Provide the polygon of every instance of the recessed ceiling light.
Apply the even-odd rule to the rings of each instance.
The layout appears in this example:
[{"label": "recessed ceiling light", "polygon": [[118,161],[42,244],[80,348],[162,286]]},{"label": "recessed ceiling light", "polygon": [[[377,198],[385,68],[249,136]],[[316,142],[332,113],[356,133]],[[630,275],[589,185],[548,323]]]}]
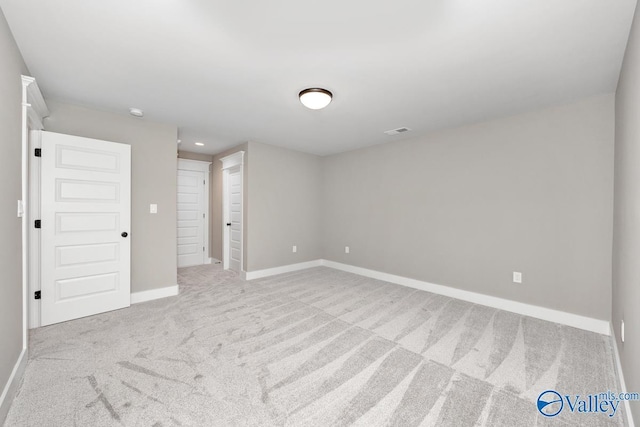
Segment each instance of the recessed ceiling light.
[{"label": "recessed ceiling light", "polygon": [[136,108],[130,108],[129,111],[130,114],[136,117],[142,117],[144,116],[144,112],[140,109]]},{"label": "recessed ceiling light", "polygon": [[204,146],[205,144],[201,142],[195,142],[195,145],[200,146]]},{"label": "recessed ceiling light", "polygon": [[182,142],[179,138],[177,141],[178,145],[179,144]]},{"label": "recessed ceiling light", "polygon": [[324,108],[332,101],[332,93],[326,89],[318,88],[309,88],[304,90],[299,93],[299,97],[302,104],[306,107],[310,109],[316,110]]}]

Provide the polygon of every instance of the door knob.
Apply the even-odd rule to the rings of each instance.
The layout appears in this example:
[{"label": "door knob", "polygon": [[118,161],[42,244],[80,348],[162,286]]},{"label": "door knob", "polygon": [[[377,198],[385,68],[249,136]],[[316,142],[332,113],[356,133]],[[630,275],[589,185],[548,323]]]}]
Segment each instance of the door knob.
[{"label": "door knob", "polygon": [[128,233],[126,232],[122,232],[121,235],[124,239],[125,238],[128,236]]},{"label": "door knob", "polygon": [[232,224],[230,222],[225,225],[230,226],[232,225]]}]

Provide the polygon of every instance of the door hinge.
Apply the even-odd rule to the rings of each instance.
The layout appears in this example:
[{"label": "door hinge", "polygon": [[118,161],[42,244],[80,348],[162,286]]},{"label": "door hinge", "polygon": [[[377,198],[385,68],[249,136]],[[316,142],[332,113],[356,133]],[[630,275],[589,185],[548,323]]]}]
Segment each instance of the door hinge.
[{"label": "door hinge", "polygon": [[203,247],[203,253],[205,251],[205,247]]},{"label": "door hinge", "polygon": [[41,220],[35,220],[34,227],[38,229],[42,228],[41,227]]},{"label": "door hinge", "polygon": [[203,185],[207,184],[206,183],[205,179],[204,181],[203,179]]},{"label": "door hinge", "polygon": [[41,155],[42,149],[40,148],[35,148],[35,157],[41,157]]},{"label": "door hinge", "polygon": [[34,299],[39,300],[41,299],[41,291],[35,291],[34,294]]}]

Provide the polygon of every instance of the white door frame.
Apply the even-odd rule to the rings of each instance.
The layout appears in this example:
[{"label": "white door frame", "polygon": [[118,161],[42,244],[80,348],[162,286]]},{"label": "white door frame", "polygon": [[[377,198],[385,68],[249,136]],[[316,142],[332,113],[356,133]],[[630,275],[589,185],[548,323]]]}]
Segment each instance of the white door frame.
[{"label": "white door frame", "polygon": [[243,193],[241,199],[242,205],[240,211],[241,220],[240,229],[241,233],[240,242],[240,274],[244,269],[244,181],[244,151],[238,151],[219,160],[223,163],[222,169],[223,175],[223,219],[222,223],[223,235],[223,269],[229,269],[229,259],[230,229],[226,225],[229,221],[229,208],[230,208],[228,187],[229,183],[229,169],[239,166],[242,183],[241,187]]},{"label": "white door frame", "polygon": [[204,223],[204,243],[203,260],[205,264],[210,264],[212,261],[209,250],[209,220],[210,216],[209,195],[210,192],[209,187],[210,164],[211,166],[212,162],[210,162],[186,159],[179,158],[177,169],[179,170],[196,171],[204,172],[204,210],[205,214]]},{"label": "white door frame", "polygon": [[[40,176],[41,171],[40,158],[36,157],[32,154],[29,158],[29,186],[30,190],[29,201],[30,208],[28,214],[30,227],[29,238],[29,278],[28,295],[33,296],[35,291],[41,291],[40,262],[40,252],[41,248],[40,239],[40,232],[35,230],[33,226],[35,220],[40,219],[41,214],[40,201],[40,187],[41,183]],[[41,319],[40,315],[41,305],[41,301],[31,297],[30,301],[29,318],[29,328],[33,329],[41,326]],[[29,153],[34,153],[35,149],[41,148],[41,134],[40,130],[31,130],[29,136]]]},{"label": "white door frame", "polygon": [[[20,200],[17,200],[17,217],[21,218],[21,237],[22,249],[21,253],[22,297],[22,347],[19,355],[5,385],[0,384],[0,421],[6,417],[11,401],[17,390],[27,364],[28,354],[28,326],[30,302],[28,290],[29,282],[29,238],[30,226],[28,201],[29,197],[29,150],[28,143],[30,129],[42,129],[42,120],[50,114],[34,78],[23,75],[21,79],[21,175],[20,181],[21,185]],[[11,200],[6,203],[13,203]]]},{"label": "white door frame", "polygon": [[[31,77],[22,75],[23,98],[22,109],[22,198],[23,210],[22,233],[23,294],[23,352],[27,350],[28,340],[27,329],[40,326],[40,301],[33,298],[33,292],[40,290],[39,273],[39,237],[32,227],[33,221],[39,213],[39,178],[34,178],[34,174],[39,177],[39,159],[33,153],[36,141],[30,141],[30,134],[43,129],[43,119],[49,116],[49,111],[35,79]],[[38,201],[36,205],[32,204],[34,199]]]}]

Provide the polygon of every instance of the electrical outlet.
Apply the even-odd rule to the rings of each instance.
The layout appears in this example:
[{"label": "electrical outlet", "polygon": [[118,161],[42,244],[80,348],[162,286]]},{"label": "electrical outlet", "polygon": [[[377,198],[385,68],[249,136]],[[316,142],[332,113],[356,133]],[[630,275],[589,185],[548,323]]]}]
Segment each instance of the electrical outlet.
[{"label": "electrical outlet", "polygon": [[17,217],[21,218],[22,217],[24,216],[24,208],[22,200],[18,200],[17,203]]},{"label": "electrical outlet", "polygon": [[292,247],[292,252],[295,253],[297,252],[297,247],[298,246],[294,245]]},{"label": "electrical outlet", "polygon": [[348,254],[350,253],[350,249],[349,246],[345,246],[345,253]]},{"label": "electrical outlet", "polygon": [[150,204],[150,214],[157,214],[158,210],[157,209],[157,204]]},{"label": "electrical outlet", "polygon": [[622,342],[624,343],[625,341],[625,325],[624,320],[621,320],[621,328],[620,337]]},{"label": "electrical outlet", "polygon": [[522,273],[520,272],[513,272],[513,282],[516,283],[522,283]]}]

